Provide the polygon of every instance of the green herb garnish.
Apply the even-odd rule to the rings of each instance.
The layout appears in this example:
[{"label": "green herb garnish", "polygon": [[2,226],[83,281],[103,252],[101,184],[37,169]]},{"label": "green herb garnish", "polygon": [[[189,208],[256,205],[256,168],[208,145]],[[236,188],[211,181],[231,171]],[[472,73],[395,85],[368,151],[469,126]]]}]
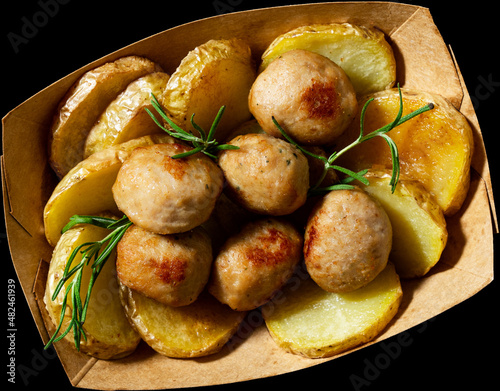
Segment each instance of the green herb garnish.
[{"label": "green herb garnish", "polygon": [[[62,234],[77,224],[89,224],[112,230],[112,232],[100,241],[83,243],[75,248],[72,252],[67,262],[63,275],[56,288],[50,300],[55,300],[65,285],[66,281],[71,281],[66,288],[61,310],[60,322],[56,330],[51,338],[45,346],[45,350],[52,344],[62,339],[73,329],[74,343],[79,352],[82,336],[86,341],[86,336],[83,327],[86,317],[91,293],[94,283],[113,250],[123,236],[125,232],[132,224],[126,216],[118,220],[103,217],[93,216],[82,216],[76,215],[71,217],[69,223],[63,228]],[[83,301],[80,292],[84,267],[90,265],[91,269],[91,275],[85,298]],[[71,300],[72,308],[71,320],[66,330],[57,336],[62,326],[68,304],[68,299]],[[71,268],[72,263],[78,253],[82,254],[81,261],[75,266]]]},{"label": "green herb garnish", "polygon": [[[364,176],[368,170],[363,170],[359,172],[354,172],[346,168],[333,164],[335,160],[346,152],[358,145],[377,136],[384,138],[389,146],[391,152],[392,164],[392,174],[390,183],[393,194],[399,179],[400,172],[399,155],[396,143],[387,135],[388,132],[407,121],[429,110],[433,109],[434,105],[430,103],[402,117],[403,109],[403,102],[401,90],[398,85],[400,104],[399,111],[394,121],[364,136],[364,119],[368,105],[374,100],[373,98],[368,100],[362,109],[360,117],[360,134],[356,140],[338,152],[333,152],[328,158],[314,154],[297,144],[281,127],[273,116],[273,121],[283,136],[287,140],[298,148],[304,153],[317,159],[321,160],[324,164],[323,172],[316,184],[311,187],[309,191],[309,195],[318,195],[332,190],[347,189],[355,188],[348,183],[357,180],[366,185],[370,185],[368,181]],[[329,169],[333,169],[341,172],[347,176],[338,183],[328,187],[322,188],[319,187]]]},{"label": "green herb garnish", "polygon": [[149,109],[145,109],[157,125],[171,136],[178,139],[189,142],[193,145],[194,149],[190,151],[172,156],[172,158],[182,158],[201,152],[214,159],[217,159],[217,153],[219,150],[230,149],[240,149],[236,146],[227,144],[219,144],[214,138],[216,129],[225,110],[225,106],[222,106],[219,110],[215,118],[207,135],[205,131],[200,126],[194,122],[194,112],[190,120],[194,129],[198,131],[200,135],[199,137],[182,129],[173,122],[163,110],[156,97],[152,94],[151,104],[152,104],[154,108],[172,129],[165,128]]}]

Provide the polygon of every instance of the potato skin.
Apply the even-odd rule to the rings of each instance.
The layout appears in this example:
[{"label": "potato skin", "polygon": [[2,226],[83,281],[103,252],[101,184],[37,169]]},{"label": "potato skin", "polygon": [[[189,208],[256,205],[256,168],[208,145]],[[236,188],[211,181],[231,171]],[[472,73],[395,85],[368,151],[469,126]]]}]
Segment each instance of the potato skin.
[{"label": "potato skin", "polygon": [[78,79],[63,98],[58,107],[52,123],[48,139],[50,164],[60,179],[67,174],[76,164],[83,160],[84,148],[86,138],[90,130],[100,115],[119,93],[123,91],[129,83],[138,78],[152,72],[162,71],[161,67],[149,59],[137,56],[127,56],[105,64],[87,72]]},{"label": "potato skin", "polygon": [[305,203],[309,186],[309,169],[307,159],[299,149],[285,141],[266,134],[248,134],[238,136],[228,143],[237,146],[238,150],[223,150],[219,156],[219,165],[223,171],[227,182],[226,194],[237,203],[250,211],[261,214],[277,216],[289,214],[297,209]]},{"label": "potato skin", "polygon": [[160,235],[151,233],[135,225],[129,228],[117,246],[117,258],[116,265],[118,277],[122,284],[164,304],[176,307],[190,304],[198,297],[208,280],[212,262],[212,250],[210,238],[203,228],[198,227],[188,232],[171,235]]},{"label": "potato skin", "polygon": [[212,39],[191,50],[183,59],[167,84],[163,101],[167,113],[173,121],[183,129],[198,134],[197,130],[191,125],[191,116],[195,114],[194,121],[207,133],[220,107],[224,105],[226,108],[216,131],[215,138],[219,141],[224,141],[233,129],[251,118],[248,106],[248,94],[256,76],[256,72],[250,47],[242,39]]},{"label": "potato skin", "polygon": [[389,218],[381,206],[365,192],[358,188],[351,190],[334,190],[327,194],[315,207],[309,218],[306,228],[304,246],[304,256],[307,269],[313,280],[326,291],[338,293],[348,292],[358,289],[372,281],[386,265],[392,244],[392,228]]},{"label": "potato skin", "polygon": [[144,341],[153,349],[164,356],[180,358],[189,358],[206,356],[219,352],[238,329],[247,312],[232,311],[228,306],[222,304],[204,290],[195,302],[189,305],[180,307],[168,306],[147,297],[125,286],[120,284],[120,297],[127,317],[131,325],[141,336]]},{"label": "potato skin", "polygon": [[161,104],[163,91],[170,76],[163,72],[154,72],[139,78],[128,85],[125,90],[121,92],[115,100],[108,105],[106,109],[100,116],[90,131],[85,141],[84,158],[88,157],[92,154],[103,149],[146,135],[155,134],[164,132],[152,119],[146,110],[147,109],[154,113],[155,112],[151,104],[151,94],[154,94]]},{"label": "potato skin", "polygon": [[291,276],[301,258],[302,242],[302,237],[291,223],[277,218],[269,218],[250,222],[237,234],[229,238],[223,246],[214,263],[211,278],[208,289],[219,301],[228,305],[234,310],[245,311],[257,308],[269,300],[283,285]]},{"label": "potato skin", "polygon": [[341,68],[327,57],[305,50],[292,50],[284,53],[270,64],[256,79],[251,89],[249,97],[249,104],[250,110],[264,130],[269,134],[278,137],[282,137],[272,119],[274,117],[287,134],[300,144],[307,145],[324,145],[332,143],[343,132],[353,119],[357,111],[357,100],[355,91],[349,79]]},{"label": "potato skin", "polygon": [[396,62],[392,48],[386,40],[383,32],[375,28],[347,23],[329,23],[327,24],[313,24],[298,27],[279,36],[271,43],[262,56],[262,62],[259,70],[262,71],[280,55],[286,51],[297,49],[309,50],[325,56],[341,66],[351,81],[357,94],[361,95],[378,91],[393,87],[396,79]]},{"label": "potato skin", "polygon": [[219,167],[208,157],[200,153],[185,158],[173,159],[172,156],[191,150],[191,148],[180,144],[158,144],[134,150],[130,156],[121,167],[112,189],[114,198],[119,209],[128,216],[131,221],[141,227],[155,233],[162,234],[170,234],[188,231],[201,224],[208,219],[222,190],[223,182],[223,174]]}]

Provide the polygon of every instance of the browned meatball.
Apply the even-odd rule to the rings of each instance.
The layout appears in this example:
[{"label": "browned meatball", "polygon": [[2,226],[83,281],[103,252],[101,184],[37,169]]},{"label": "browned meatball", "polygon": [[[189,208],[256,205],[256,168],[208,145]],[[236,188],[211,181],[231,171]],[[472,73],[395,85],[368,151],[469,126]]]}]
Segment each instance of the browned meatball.
[{"label": "browned meatball", "polygon": [[227,182],[227,195],[248,210],[262,214],[277,216],[289,214],[305,203],[309,186],[309,169],[307,159],[299,149],[285,141],[266,134],[248,134],[235,137],[229,144],[239,146],[238,150],[223,150],[219,157],[219,164],[223,171]]},{"label": "browned meatball", "polygon": [[134,223],[154,233],[165,234],[184,232],[194,228],[208,219],[222,190],[224,180],[222,172],[218,166],[208,157],[200,153],[184,158],[173,159],[172,156],[188,151],[190,147],[178,144],[158,144],[135,149],[119,170],[116,181],[112,189],[114,198],[118,207]]},{"label": "browned meatball", "polygon": [[198,227],[191,231],[179,234],[165,235],[153,234],[133,224],[127,231],[117,246],[117,258],[116,265],[118,278],[122,284],[164,304],[172,306],[180,306],[187,305],[196,300],[208,281],[213,258],[210,238],[203,228]]},{"label": "browned meatball", "polygon": [[277,137],[282,136],[272,120],[273,116],[288,134],[300,144],[309,145],[323,145],[332,143],[346,128],[354,118],[357,110],[357,103],[356,94],[350,80],[342,69],[331,60],[319,54],[304,50],[292,50],[284,53],[276,59],[256,78],[249,95],[249,104],[250,110],[259,123],[266,132]]},{"label": "browned meatball", "polygon": [[269,218],[248,223],[239,233],[229,238],[223,246],[214,263],[211,278],[208,287],[210,293],[215,296],[218,300],[236,310],[244,311],[257,308],[269,300],[283,285],[291,276],[296,266],[300,260],[303,240],[298,231],[288,222],[274,218]]},{"label": "browned meatball", "polygon": [[334,190],[327,194],[315,207],[307,223],[304,246],[304,256],[307,269],[313,280],[326,291],[335,292],[347,292],[360,288],[371,281],[385,268],[392,245],[392,228],[388,216],[380,205],[365,192],[357,188],[353,190]]}]

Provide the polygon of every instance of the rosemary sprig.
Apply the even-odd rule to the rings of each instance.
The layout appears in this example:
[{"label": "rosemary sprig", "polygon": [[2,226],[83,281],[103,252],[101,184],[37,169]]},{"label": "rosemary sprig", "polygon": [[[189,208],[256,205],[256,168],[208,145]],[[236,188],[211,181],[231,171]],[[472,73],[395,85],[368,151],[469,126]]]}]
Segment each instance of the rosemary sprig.
[{"label": "rosemary sprig", "polygon": [[[360,134],[356,140],[338,152],[333,152],[328,158],[314,154],[297,144],[281,127],[273,116],[273,121],[281,133],[287,140],[298,148],[304,153],[317,159],[321,160],[324,164],[323,172],[316,184],[311,187],[309,191],[309,195],[318,195],[336,189],[352,189],[353,187],[350,182],[357,180],[366,185],[370,185],[368,181],[364,176],[368,170],[363,170],[359,172],[355,172],[340,166],[333,164],[335,160],[348,151],[358,145],[377,136],[382,137],[387,143],[391,151],[392,167],[392,174],[390,182],[391,190],[394,194],[400,174],[399,152],[396,143],[386,134],[391,130],[409,120],[421,114],[434,108],[433,102],[428,104],[402,117],[403,109],[403,102],[401,90],[398,85],[400,104],[398,113],[394,121],[364,136],[364,120],[368,106],[374,99],[369,99],[365,104],[362,109],[360,117]],[[333,169],[343,173],[348,176],[338,183],[328,187],[320,188],[319,187],[329,169]]]},{"label": "rosemary sprig", "polygon": [[[74,215],[63,229],[62,234],[77,224],[90,224],[111,230],[113,231],[100,241],[83,243],[75,248],[72,252],[68,260],[62,277],[56,287],[51,299],[55,300],[68,281],[70,281],[66,288],[62,305],[60,319],[58,326],[52,337],[45,346],[45,350],[52,344],[62,339],[73,329],[74,343],[79,352],[82,336],[86,341],[86,336],[83,327],[85,322],[91,294],[93,286],[103,267],[117,244],[123,236],[125,232],[132,224],[126,216],[118,220],[103,217]],[[84,268],[90,266],[91,270],[91,275],[85,298],[83,301],[80,293]],[[58,335],[63,324],[68,303],[68,299],[71,300],[72,306],[71,319],[68,326],[65,331]],[[80,253],[82,254],[81,261],[73,267],[71,267],[75,257]]]},{"label": "rosemary sprig", "polygon": [[194,112],[190,120],[194,129],[198,131],[200,135],[199,137],[182,129],[171,120],[162,108],[154,94],[151,94],[152,98],[151,103],[153,107],[168,124],[172,129],[165,128],[147,107],[146,110],[157,125],[171,136],[178,139],[189,142],[193,145],[193,149],[187,152],[172,156],[172,158],[182,158],[201,152],[210,157],[217,160],[217,151],[227,149],[240,149],[236,146],[227,144],[219,144],[214,138],[216,129],[225,110],[225,106],[222,106],[219,110],[212,124],[208,134],[199,125],[194,122]]}]

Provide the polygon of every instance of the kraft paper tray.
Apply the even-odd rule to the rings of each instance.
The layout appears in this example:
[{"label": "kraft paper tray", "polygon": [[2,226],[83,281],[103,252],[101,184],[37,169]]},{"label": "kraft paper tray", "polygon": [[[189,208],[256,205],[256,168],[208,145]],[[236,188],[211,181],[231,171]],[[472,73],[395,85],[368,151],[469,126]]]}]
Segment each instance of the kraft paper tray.
[{"label": "kraft paper tray", "polygon": [[[399,312],[387,328],[373,343],[379,342],[434,317],[477,293],[493,280],[493,232],[498,231],[496,217],[488,162],[481,133],[471,100],[452,52],[443,40],[428,9],[418,6],[379,2],[324,3],[268,8],[223,15],[192,22],[164,31],[105,56],[72,73],[41,91],[8,113],[3,119],[3,153],[1,164],[6,227],[13,262],[21,285],[42,339],[45,343],[54,327],[44,322],[45,312],[42,300],[48,266],[53,249],[45,242],[42,217],[43,208],[56,182],[47,162],[47,135],[54,109],[68,88],[86,71],[122,56],[134,54],[147,57],[158,63],[171,75],[188,51],[210,39],[240,37],[250,45],[257,62],[268,44],[278,35],[298,26],[314,23],[347,22],[377,27],[385,33],[395,52],[397,63],[397,78],[402,87],[420,89],[441,94],[452,102],[468,119],[473,129],[475,145],[473,158],[470,190],[462,211],[448,219],[449,240],[441,260],[425,278],[403,281],[404,298]],[[68,344],[61,342],[56,347],[59,357],[71,383],[78,387],[96,389],[150,389],[188,387],[229,383],[272,376],[320,364],[335,358],[312,360],[284,352],[272,341],[265,327],[260,325],[235,349],[223,349],[218,355],[192,360],[171,359],[158,354],[143,343],[132,356],[116,361],[98,360],[78,353]]]}]

